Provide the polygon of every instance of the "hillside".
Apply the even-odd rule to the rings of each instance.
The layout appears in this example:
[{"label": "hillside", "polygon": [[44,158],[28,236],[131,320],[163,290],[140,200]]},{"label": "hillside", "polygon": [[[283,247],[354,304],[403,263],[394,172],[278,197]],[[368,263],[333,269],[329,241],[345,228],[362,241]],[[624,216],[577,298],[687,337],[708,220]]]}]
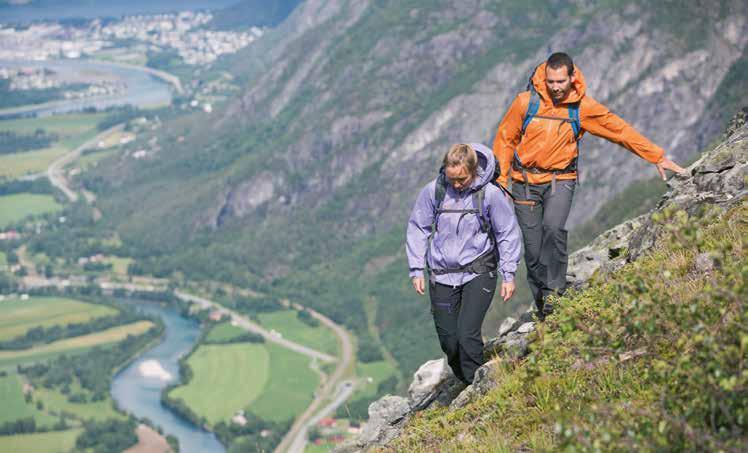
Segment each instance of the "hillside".
[{"label": "hillside", "polygon": [[[280,26],[228,64],[245,85],[243,93],[210,115],[200,114],[165,122],[157,138],[161,150],[152,159],[136,161],[123,156],[110,160],[84,181],[97,194],[99,207],[143,272],[166,275],[178,272],[187,279],[217,279],[298,300],[329,315],[362,336],[362,344],[376,342],[364,333],[373,324],[403,370],[408,372],[436,351],[427,311],[408,290],[402,246],[405,219],[416,190],[435,175],[438,159],[451,142],[470,140],[490,142],[499,119],[515,94],[523,87],[531,68],[552,50],[568,49],[584,72],[592,94],[666,148],[676,159],[685,160],[709,142],[748,91],[743,89],[748,17],[742,2],[649,2],[523,1],[440,1],[306,0]],[[569,222],[578,225],[593,217],[598,208],[635,181],[650,178],[655,171],[620,150],[591,137],[585,139],[582,162],[586,179]]]},{"label": "hillside", "polygon": [[746,438],[747,383],[746,358],[746,240],[748,236],[748,141],[747,108],[723,142],[690,167],[691,175],[676,178],[654,211],[611,229],[574,255],[568,278],[578,288],[560,300],[558,313],[539,325],[525,315],[518,321],[509,318],[499,330],[499,336],[487,342],[486,353],[490,361],[478,371],[475,383],[463,390],[441,359],[425,363],[415,375],[407,397],[386,396],[369,407],[370,419],[360,438],[341,450],[356,451],[381,446],[383,451],[554,451],[745,451]]}]

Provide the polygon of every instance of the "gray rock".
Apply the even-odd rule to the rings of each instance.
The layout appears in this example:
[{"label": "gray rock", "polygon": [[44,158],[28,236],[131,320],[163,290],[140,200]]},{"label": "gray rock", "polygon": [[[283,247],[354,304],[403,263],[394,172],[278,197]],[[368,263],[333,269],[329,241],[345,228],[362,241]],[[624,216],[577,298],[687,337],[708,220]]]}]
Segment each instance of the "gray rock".
[{"label": "gray rock", "polygon": [[527,334],[535,330],[535,322],[527,322],[523,324],[517,329],[517,333],[523,334]]},{"label": "gray rock", "polygon": [[529,343],[527,339],[527,334],[514,333],[509,334],[503,348],[503,352],[502,356],[509,358],[516,359],[524,357],[529,353]]},{"label": "gray rock", "polygon": [[517,320],[511,317],[507,317],[501,324],[498,329],[497,336],[500,337],[517,328],[518,324]]},{"label": "gray rock", "polygon": [[521,314],[517,322],[518,322],[518,326],[528,322],[532,322],[536,320],[535,315],[536,309],[534,305],[532,305],[528,310]]},{"label": "gray rock", "polygon": [[575,252],[569,256],[567,275],[567,282],[570,287],[579,288],[584,286],[597,270],[613,271],[625,264],[628,254],[629,242],[633,234],[643,223],[646,216],[641,216],[625,222],[603,233],[585,247]]},{"label": "gray rock", "polygon": [[360,435],[356,443],[359,445],[372,445],[374,444],[383,445],[395,438],[400,432],[405,421],[410,413],[410,407],[407,399],[399,396],[388,395],[371,404],[368,411],[369,419],[364,426]]},{"label": "gray rock", "polygon": [[431,406],[436,407],[444,407],[449,406],[454,399],[467,387],[463,382],[456,378],[453,373],[451,373],[439,387],[435,398]]},{"label": "gray rock", "polygon": [[[671,189],[663,198],[657,208],[658,210],[668,206],[684,210],[690,214],[696,214],[705,206],[711,209],[717,214],[738,205],[748,194],[746,183],[748,176],[748,125],[743,124],[734,129],[727,139],[710,152],[706,153],[695,163],[691,166],[691,177],[678,176],[671,178]],[[629,260],[637,259],[653,247],[663,228],[647,216],[642,226],[633,233],[629,242]]]},{"label": "gray rock", "polygon": [[511,332],[500,338],[494,338],[487,341],[484,347],[484,357],[490,360],[495,356],[497,356],[514,359],[524,357],[529,352],[529,347],[527,337],[527,333]]},{"label": "gray rock", "polygon": [[698,273],[702,274],[706,274],[710,273],[714,270],[715,264],[713,258],[707,253],[702,253],[696,256],[695,263],[695,269]]},{"label": "gray rock", "polygon": [[465,406],[477,398],[486,394],[497,385],[495,378],[495,366],[498,360],[494,359],[480,367],[476,372],[474,378],[473,383],[465,388],[449,405],[449,410],[454,410]]},{"label": "gray rock", "polygon": [[431,360],[423,364],[414,374],[413,379],[408,390],[410,408],[415,411],[422,410],[429,406],[436,398],[439,392],[440,385],[444,383],[452,372],[445,359]]}]

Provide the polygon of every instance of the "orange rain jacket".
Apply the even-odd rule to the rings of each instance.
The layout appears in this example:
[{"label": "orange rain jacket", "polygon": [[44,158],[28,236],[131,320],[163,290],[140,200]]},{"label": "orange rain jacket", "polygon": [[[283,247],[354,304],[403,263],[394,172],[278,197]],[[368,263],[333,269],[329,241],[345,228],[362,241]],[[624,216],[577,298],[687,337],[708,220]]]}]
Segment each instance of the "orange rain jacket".
[{"label": "orange rain jacket", "polygon": [[[563,170],[569,166],[578,153],[571,123],[535,117],[527,127],[523,137],[521,133],[522,124],[530,101],[530,91],[524,91],[517,96],[500,123],[493,147],[493,151],[499,163],[501,174],[497,181],[503,186],[507,186],[515,148],[524,167],[534,167],[549,170]],[[579,117],[581,125],[580,138],[586,131],[622,146],[655,165],[664,159],[664,150],[651,142],[623,120],[586,94],[586,86],[582,72],[575,67],[575,80],[567,99],[558,105],[554,105],[546,87],[546,64],[542,63],[537,69],[532,78],[532,82],[540,97],[540,105],[536,115],[563,118],[569,118],[568,104],[579,102]],[[551,181],[552,173],[527,173],[529,184],[543,184]],[[576,172],[558,174],[556,180],[565,180],[576,179]],[[511,176],[514,181],[523,182],[522,172],[512,169]]]}]

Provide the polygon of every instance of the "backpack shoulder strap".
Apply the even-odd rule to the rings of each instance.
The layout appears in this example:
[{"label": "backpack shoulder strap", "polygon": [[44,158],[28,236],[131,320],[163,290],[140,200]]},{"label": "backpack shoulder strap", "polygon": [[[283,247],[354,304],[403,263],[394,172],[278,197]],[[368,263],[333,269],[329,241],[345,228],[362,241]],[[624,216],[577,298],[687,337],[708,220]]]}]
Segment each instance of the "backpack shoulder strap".
[{"label": "backpack shoulder strap", "polygon": [[430,274],[431,272],[429,264],[429,259],[431,247],[436,231],[438,223],[438,218],[440,214],[440,209],[446,195],[446,185],[447,183],[445,174],[441,168],[435,184],[434,210],[431,230],[427,239],[427,244],[425,260],[425,271]]},{"label": "backpack shoulder strap", "polygon": [[439,175],[436,180],[435,191],[434,207],[435,209],[435,214],[441,206],[443,202],[446,195],[446,186],[447,182],[443,171],[440,169]]},{"label": "backpack shoulder strap", "polygon": [[490,221],[486,215],[484,207],[485,195],[485,186],[472,193],[473,200],[473,204],[477,212],[482,232],[490,234],[491,230],[491,225]]},{"label": "backpack shoulder strap", "polygon": [[569,105],[568,110],[569,116],[575,137],[576,141],[580,138],[581,132],[581,123],[579,115],[579,108],[580,102],[576,102]]},{"label": "backpack shoulder strap", "polygon": [[526,130],[532,119],[536,116],[539,109],[540,103],[540,98],[534,86],[530,85],[530,97],[527,111],[524,118],[521,130],[521,135],[524,135]]}]

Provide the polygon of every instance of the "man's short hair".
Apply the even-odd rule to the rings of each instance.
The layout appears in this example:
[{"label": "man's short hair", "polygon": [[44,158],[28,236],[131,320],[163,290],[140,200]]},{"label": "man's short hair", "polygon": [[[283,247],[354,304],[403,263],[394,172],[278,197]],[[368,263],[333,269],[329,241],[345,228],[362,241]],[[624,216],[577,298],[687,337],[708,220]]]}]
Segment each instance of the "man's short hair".
[{"label": "man's short hair", "polygon": [[574,65],[572,59],[568,54],[562,52],[558,52],[552,54],[547,61],[547,66],[553,69],[557,69],[561,67],[566,67],[569,76],[573,75],[574,71]]}]

